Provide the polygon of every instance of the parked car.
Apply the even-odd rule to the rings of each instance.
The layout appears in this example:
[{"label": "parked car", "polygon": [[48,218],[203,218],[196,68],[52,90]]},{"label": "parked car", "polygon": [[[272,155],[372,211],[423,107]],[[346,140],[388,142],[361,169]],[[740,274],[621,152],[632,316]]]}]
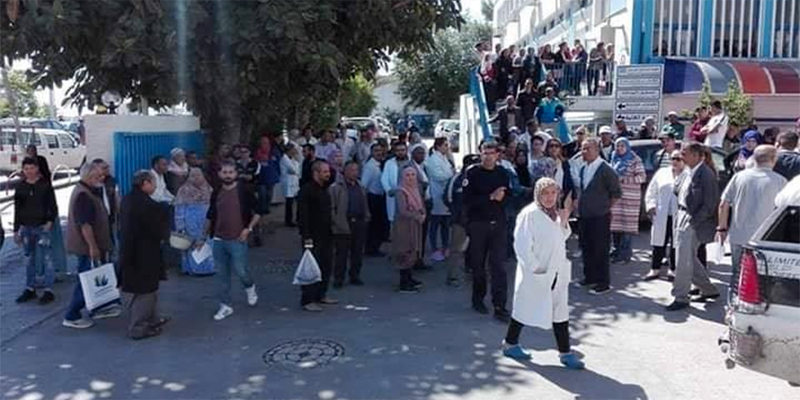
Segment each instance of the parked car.
[{"label": "parked car", "polygon": [[731,368],[737,365],[784,380],[795,386],[800,385],[800,204],[790,204],[776,209],[762,224],[745,246],[740,265],[741,270],[738,291],[738,298],[734,300],[726,320],[728,329],[727,336],[720,341],[721,349],[727,353],[727,365]]},{"label": "parked car", "polygon": [[85,147],[79,144],[77,140],[66,131],[32,127],[21,128],[18,135],[14,126],[0,126],[0,171],[11,172],[19,169],[25,156],[26,145],[35,144],[38,150],[38,154],[47,158],[52,170],[60,165],[72,169],[78,169],[84,160],[86,153]]},{"label": "parked car", "polygon": [[358,133],[361,128],[371,126],[377,128],[377,138],[381,138],[389,140],[389,134],[381,129],[378,121],[371,117],[342,117],[341,122],[348,131],[348,135],[357,141],[358,139]]},{"label": "parked car", "polygon": [[443,137],[448,137],[449,139],[451,150],[456,153],[459,151],[460,124],[460,120],[450,119],[440,119],[437,123],[434,129],[434,138]]}]

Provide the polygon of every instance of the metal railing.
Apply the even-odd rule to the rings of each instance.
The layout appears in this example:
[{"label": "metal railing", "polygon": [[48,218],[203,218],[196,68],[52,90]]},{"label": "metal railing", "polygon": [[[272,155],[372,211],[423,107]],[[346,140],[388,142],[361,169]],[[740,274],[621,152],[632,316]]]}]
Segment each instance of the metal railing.
[{"label": "metal railing", "polygon": [[551,73],[558,87],[558,91],[561,96],[573,97],[588,96],[609,96],[614,95],[614,90],[613,85],[616,65],[612,60],[597,64],[593,64],[584,62],[571,62],[544,64],[545,69],[549,74]]}]

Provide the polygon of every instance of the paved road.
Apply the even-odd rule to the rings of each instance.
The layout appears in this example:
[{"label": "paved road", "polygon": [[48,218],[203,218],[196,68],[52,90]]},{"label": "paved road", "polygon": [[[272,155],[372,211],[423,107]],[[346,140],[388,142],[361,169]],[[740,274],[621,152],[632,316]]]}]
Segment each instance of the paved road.
[{"label": "paved road", "polygon": [[[635,240],[637,263],[613,267],[614,293],[600,297],[590,296],[579,289],[571,289],[572,337],[576,350],[585,357],[588,371],[567,371],[559,366],[551,331],[524,329],[521,343],[535,350],[533,361],[524,364],[501,357],[499,348],[506,326],[469,310],[469,287],[455,288],[444,286],[444,265],[420,276],[427,284],[422,294],[404,295],[393,292],[395,273],[385,259],[368,259],[364,274],[367,287],[348,287],[331,293],[342,302],[319,315],[299,311],[299,291],[289,284],[297,257],[295,232],[280,228],[268,242],[268,247],[251,252],[251,263],[261,299],[256,308],[246,307],[244,292],[234,285],[234,315],[221,323],[211,320],[217,306],[214,299],[215,279],[172,275],[161,291],[162,310],[173,317],[163,336],[135,343],[123,337],[124,319],[104,320],[86,332],[61,328],[60,312],[17,334],[0,345],[0,395],[4,399],[419,399],[756,399],[761,400],[798,398],[800,391],[778,380],[742,369],[726,370],[715,341],[722,330],[722,304],[693,307],[688,313],[666,314],[662,307],[670,301],[668,281],[640,282],[647,269],[646,233]],[[719,288],[723,290],[729,267],[712,267]],[[3,307],[34,313],[39,306],[3,303]],[[67,301],[63,296],[53,308],[60,311]],[[66,284],[60,284],[59,291],[69,290]],[[581,266],[575,261],[576,277]]]}]

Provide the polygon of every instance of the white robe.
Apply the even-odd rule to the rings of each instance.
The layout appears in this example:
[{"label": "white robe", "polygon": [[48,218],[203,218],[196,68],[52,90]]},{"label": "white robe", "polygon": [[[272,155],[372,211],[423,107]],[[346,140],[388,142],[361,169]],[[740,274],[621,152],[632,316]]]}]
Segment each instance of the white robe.
[{"label": "white robe", "polygon": [[650,244],[653,246],[664,246],[666,237],[667,223],[668,216],[672,214],[674,223],[677,213],[677,197],[674,193],[674,184],[676,179],[673,175],[671,166],[659,169],[656,173],[647,188],[645,196],[645,210],[655,209],[656,213],[653,219],[651,229],[651,240]]},{"label": "white robe", "polygon": [[432,199],[432,206],[431,215],[450,215],[450,211],[444,203],[444,193],[449,181],[454,175],[454,169],[444,154],[434,150],[432,155],[425,160],[425,170],[429,179],[430,184],[429,189],[430,195]]},{"label": "white robe", "polygon": [[395,214],[396,200],[394,196],[394,191],[397,189],[399,176],[399,170],[397,162],[395,158],[393,158],[386,161],[384,167],[381,178],[381,182],[385,193],[386,193],[387,215],[390,222],[394,221]]},{"label": "white robe", "polygon": [[284,197],[289,198],[295,198],[300,190],[299,179],[301,172],[301,162],[290,157],[286,154],[284,154],[280,162],[281,175],[280,179],[284,189]]},{"label": "white robe", "polygon": [[[514,235],[514,248],[518,261],[515,279],[512,317],[523,325],[551,329],[553,323],[564,322],[569,319],[568,298],[568,289],[571,278],[571,264],[566,255],[566,247],[565,243],[571,232],[569,226],[561,227],[560,216],[555,222],[535,203],[531,203],[522,210],[517,217]],[[555,288],[551,288],[557,276]]]}]

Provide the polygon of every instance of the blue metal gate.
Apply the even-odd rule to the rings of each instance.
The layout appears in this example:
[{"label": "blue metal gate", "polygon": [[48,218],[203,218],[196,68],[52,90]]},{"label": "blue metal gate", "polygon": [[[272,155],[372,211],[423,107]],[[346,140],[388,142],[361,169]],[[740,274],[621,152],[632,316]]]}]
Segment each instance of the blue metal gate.
[{"label": "blue metal gate", "polygon": [[184,132],[150,132],[146,133],[114,132],[114,174],[118,182],[120,190],[124,195],[130,191],[133,173],[141,169],[150,169],[151,158],[159,154],[168,157],[171,150],[177,147],[189,151],[194,151],[203,155],[205,138],[201,131],[188,131]]}]

